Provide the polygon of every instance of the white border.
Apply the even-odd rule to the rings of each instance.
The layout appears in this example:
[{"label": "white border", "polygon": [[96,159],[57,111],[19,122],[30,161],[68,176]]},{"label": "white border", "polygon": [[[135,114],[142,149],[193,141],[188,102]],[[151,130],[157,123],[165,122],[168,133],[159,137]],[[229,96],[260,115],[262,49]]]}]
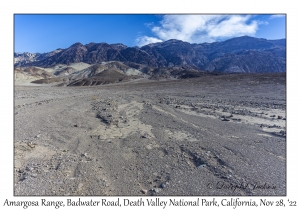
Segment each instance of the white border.
[{"label": "white border", "polygon": [[[163,1],[159,0],[143,1],[124,0],[112,1],[94,1],[86,0],[81,2],[73,1],[51,0],[52,1],[29,0],[23,1],[19,0],[9,1],[5,0],[0,2],[1,46],[0,52],[1,68],[1,81],[0,85],[1,99],[1,134],[0,159],[0,175],[1,185],[0,203],[1,209],[6,198],[10,200],[40,200],[40,197],[13,197],[13,50],[13,13],[112,13],[116,14],[121,13],[146,13],[150,14],[157,13],[165,14],[170,13],[228,13],[255,13],[259,14],[272,13],[287,13],[287,158],[288,162],[287,166],[287,196],[281,198],[286,199],[296,200],[299,207],[300,203],[298,192],[300,186],[297,177],[300,172],[298,163],[299,153],[299,139],[296,134],[299,126],[299,103],[297,99],[299,98],[298,86],[299,82],[299,42],[300,38],[299,33],[299,24],[298,5],[292,1],[257,0],[247,1],[236,0],[226,1],[222,0],[198,1],[184,0],[186,1]],[[65,200],[68,198],[56,197],[51,197],[52,200]],[[282,197],[265,197],[270,200],[277,200]],[[9,209],[20,209],[20,207],[9,207]],[[216,197],[220,200],[223,197]]]}]

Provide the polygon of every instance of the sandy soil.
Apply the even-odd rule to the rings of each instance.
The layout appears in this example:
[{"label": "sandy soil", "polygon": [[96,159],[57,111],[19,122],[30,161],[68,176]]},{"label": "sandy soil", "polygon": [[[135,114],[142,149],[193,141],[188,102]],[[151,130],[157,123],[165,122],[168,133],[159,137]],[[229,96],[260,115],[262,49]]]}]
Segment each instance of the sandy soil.
[{"label": "sandy soil", "polygon": [[40,79],[43,79],[43,77],[39,76],[34,76],[28,75],[24,73],[19,72],[15,72],[14,74],[15,80],[15,85],[34,85],[34,84],[30,82]]},{"label": "sandy soil", "polygon": [[15,133],[14,164],[15,174],[14,195],[179,195],[286,195],[286,103],[285,74],[239,75],[205,76],[201,78],[158,82],[143,80],[121,84],[115,84],[91,87],[69,87],[15,86]]}]

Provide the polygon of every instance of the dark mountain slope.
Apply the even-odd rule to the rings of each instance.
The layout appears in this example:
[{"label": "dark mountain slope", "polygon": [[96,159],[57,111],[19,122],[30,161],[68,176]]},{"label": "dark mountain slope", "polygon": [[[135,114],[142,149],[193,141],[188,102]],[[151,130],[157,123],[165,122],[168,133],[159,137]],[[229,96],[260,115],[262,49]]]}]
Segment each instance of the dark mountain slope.
[{"label": "dark mountain slope", "polygon": [[173,39],[163,42],[155,43],[144,46],[140,48],[136,47],[128,47],[122,44],[92,43],[84,45],[80,43],[76,43],[66,49],[60,50],[52,55],[39,60],[30,58],[33,62],[21,60],[23,64],[17,63],[15,65],[46,67],[50,67],[59,64],[68,64],[80,62],[84,62],[89,64],[93,64],[110,61],[120,61],[124,63],[134,63],[147,66],[152,68],[171,67],[184,67],[189,69],[200,70],[228,72],[286,72],[286,39],[276,40],[270,40],[245,36],[241,37],[234,38],[221,42],[194,44]]},{"label": "dark mountain slope", "polygon": [[273,52],[265,51],[244,51],[236,53],[228,53],[213,59],[209,63],[204,66],[204,69],[208,71],[216,71],[230,73],[234,72],[251,73],[275,72],[284,72],[286,67],[286,62],[285,58],[278,56],[274,56]]}]

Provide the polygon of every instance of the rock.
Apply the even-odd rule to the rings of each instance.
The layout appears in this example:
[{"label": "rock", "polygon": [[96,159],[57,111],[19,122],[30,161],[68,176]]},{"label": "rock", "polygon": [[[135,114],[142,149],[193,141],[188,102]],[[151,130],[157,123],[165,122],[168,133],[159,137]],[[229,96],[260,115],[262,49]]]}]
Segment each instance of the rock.
[{"label": "rock", "polygon": [[27,174],[23,173],[20,178],[19,181],[24,181],[26,179],[26,175]]},{"label": "rock", "polygon": [[142,134],[142,138],[148,138],[149,136],[146,132],[143,136]]},{"label": "rock", "polygon": [[207,164],[203,164],[196,167],[199,169],[201,169],[205,167],[206,165]]},{"label": "rock", "polygon": [[143,189],[140,191],[144,194],[147,194],[148,191],[144,189]]},{"label": "rock", "polygon": [[221,118],[222,121],[231,121],[229,119],[225,118]]},{"label": "rock", "polygon": [[282,129],[279,133],[282,135],[286,135],[286,132],[283,130]]},{"label": "rock", "polygon": [[39,134],[34,137],[36,138],[40,138],[42,136]]},{"label": "rock", "polygon": [[18,169],[17,172],[20,173],[24,173],[24,169]]},{"label": "rock", "polygon": [[153,190],[156,194],[157,193],[161,192],[161,189],[160,188],[156,188]]},{"label": "rock", "polygon": [[163,188],[167,187],[166,186],[163,182],[160,187]]},{"label": "rock", "polygon": [[283,117],[282,116],[278,116],[278,119],[282,119]]},{"label": "rock", "polygon": [[26,144],[31,148],[35,148],[35,144],[34,144],[31,142]]},{"label": "rock", "polygon": [[237,118],[232,118],[232,120],[239,121],[240,123],[241,119]]}]

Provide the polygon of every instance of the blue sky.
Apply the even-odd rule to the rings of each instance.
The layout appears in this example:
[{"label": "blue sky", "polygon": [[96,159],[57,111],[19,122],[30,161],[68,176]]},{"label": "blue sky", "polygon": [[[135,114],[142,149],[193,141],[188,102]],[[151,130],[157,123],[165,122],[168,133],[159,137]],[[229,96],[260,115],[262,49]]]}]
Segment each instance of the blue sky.
[{"label": "blue sky", "polygon": [[218,14],[214,15],[194,15],[190,14],[184,15],[149,15],[135,14],[131,15],[123,14],[115,15],[97,14],[75,15],[59,15],[55,14],[51,15],[42,15],[14,14],[14,36],[15,52],[29,52],[33,53],[38,52],[42,53],[49,52],[58,48],[66,48],[76,42],[80,42],[86,44],[93,42],[99,43],[104,42],[111,44],[116,43],[122,43],[128,46],[142,46],[149,43],[165,41],[169,39],[177,39],[193,43],[198,43],[220,41],[235,37],[246,35],[260,38],[273,39],[279,39],[286,38],[286,19],[285,15],[259,15],[255,14],[249,15],[242,15],[238,14],[232,15],[227,14],[223,15]]}]

